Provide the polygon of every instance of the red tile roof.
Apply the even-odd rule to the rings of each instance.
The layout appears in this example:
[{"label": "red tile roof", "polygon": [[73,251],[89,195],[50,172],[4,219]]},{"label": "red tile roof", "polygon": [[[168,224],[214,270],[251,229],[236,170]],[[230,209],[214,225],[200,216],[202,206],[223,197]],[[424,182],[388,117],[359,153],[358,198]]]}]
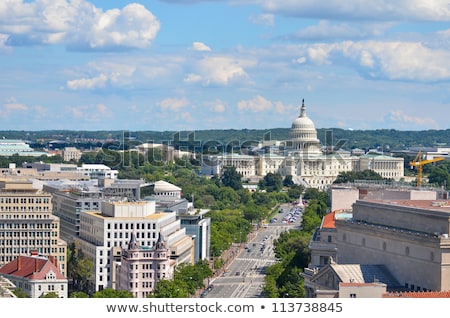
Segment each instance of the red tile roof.
[{"label": "red tile roof", "polygon": [[324,218],[322,228],[336,229],[335,222],[335,213],[334,211],[324,216]]},{"label": "red tile roof", "polygon": [[17,258],[0,268],[0,274],[4,274],[9,275],[26,278],[30,280],[38,280],[45,279],[46,274],[50,271],[54,272],[56,276],[56,279],[65,279],[61,273],[58,267],[52,262],[53,258],[48,258],[32,256],[18,256]]},{"label": "red tile roof", "polygon": [[382,296],[382,298],[450,298],[450,291],[434,292],[423,292],[418,291],[416,292],[395,292],[387,293]]}]

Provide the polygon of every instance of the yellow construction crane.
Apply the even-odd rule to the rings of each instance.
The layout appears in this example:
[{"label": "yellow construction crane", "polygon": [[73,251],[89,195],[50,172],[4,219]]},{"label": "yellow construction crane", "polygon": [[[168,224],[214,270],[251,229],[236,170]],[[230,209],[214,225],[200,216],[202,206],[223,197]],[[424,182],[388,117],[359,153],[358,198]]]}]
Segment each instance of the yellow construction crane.
[{"label": "yellow construction crane", "polygon": [[411,169],[412,168],[417,167],[417,174],[416,183],[418,187],[422,186],[422,174],[423,166],[426,164],[432,163],[444,160],[446,159],[442,157],[436,157],[432,159],[429,159],[423,160],[423,156],[421,151],[419,151],[414,160],[410,162]]}]

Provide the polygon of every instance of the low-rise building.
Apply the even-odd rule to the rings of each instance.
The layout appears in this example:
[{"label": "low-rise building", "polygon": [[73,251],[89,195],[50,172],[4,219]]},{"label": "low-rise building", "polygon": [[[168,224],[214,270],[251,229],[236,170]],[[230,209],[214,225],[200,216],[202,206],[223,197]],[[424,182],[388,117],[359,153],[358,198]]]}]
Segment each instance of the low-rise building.
[{"label": "low-rise building", "polygon": [[67,162],[72,161],[78,162],[81,159],[82,153],[80,150],[74,147],[65,147],[63,151],[62,152],[63,160]]},{"label": "low-rise building", "polygon": [[47,257],[39,256],[37,252],[32,252],[30,256],[18,256],[12,261],[4,265],[0,269],[0,275],[1,275],[9,280],[18,288],[22,290],[31,298],[37,298],[42,297],[49,293],[54,293],[61,298],[68,298],[68,279],[60,272],[59,267],[55,258],[51,256]]},{"label": "low-rise building", "polygon": [[32,157],[47,156],[49,153],[42,151],[37,151],[30,147],[30,146],[26,141],[13,139],[0,139],[0,156],[10,156],[14,155],[25,156],[34,156]]}]

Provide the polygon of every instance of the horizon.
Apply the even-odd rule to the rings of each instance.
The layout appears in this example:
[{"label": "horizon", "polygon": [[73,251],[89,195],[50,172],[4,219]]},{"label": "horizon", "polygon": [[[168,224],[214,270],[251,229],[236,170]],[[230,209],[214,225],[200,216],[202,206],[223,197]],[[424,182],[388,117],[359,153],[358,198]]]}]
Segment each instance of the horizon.
[{"label": "horizon", "polygon": [[450,126],[447,119],[450,115],[450,7],[440,0],[415,0],[397,3],[381,0],[363,6],[356,0],[330,2],[251,0],[158,0],[153,2],[124,0],[83,0],[73,1],[13,0],[0,7],[0,63],[3,73],[0,83],[0,118],[3,129],[17,131],[69,130],[74,131],[186,131],[246,129],[266,130],[288,127],[298,114],[303,98],[310,117],[317,127],[329,127],[357,131],[393,129],[403,131],[448,130]]},{"label": "horizon", "polygon": [[[76,132],[87,132],[91,133],[102,132],[154,132],[158,133],[175,132],[184,132],[207,131],[241,131],[245,130],[254,131],[261,131],[280,130],[278,129],[286,130],[290,130],[292,127],[274,127],[270,128],[213,128],[209,129],[175,130],[148,130],[112,129],[86,130],[88,129],[52,129],[30,130],[22,130],[24,129],[16,130],[11,129],[7,130],[0,130],[0,133],[16,133],[23,132],[28,133],[51,132],[55,131]],[[433,129],[411,130],[403,130],[392,128],[384,128],[362,129],[353,129],[334,127],[326,127],[320,128],[316,127],[316,131],[323,130],[340,130],[352,132],[380,131],[412,132],[418,133],[425,131],[446,131],[450,130],[450,128],[440,129]],[[2,139],[8,139],[7,137]]]}]

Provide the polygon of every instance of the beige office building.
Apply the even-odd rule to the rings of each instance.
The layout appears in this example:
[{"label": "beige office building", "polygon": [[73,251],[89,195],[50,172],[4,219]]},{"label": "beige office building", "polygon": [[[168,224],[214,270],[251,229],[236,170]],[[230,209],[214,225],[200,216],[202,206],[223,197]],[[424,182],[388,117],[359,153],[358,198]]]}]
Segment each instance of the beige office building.
[{"label": "beige office building", "polygon": [[337,257],[336,262],[340,264],[380,264],[386,266],[402,286],[410,290],[425,291],[450,291],[450,203],[446,200],[393,200],[358,200],[353,205],[353,218],[349,220],[335,220],[337,232]]},{"label": "beige office building", "polygon": [[53,256],[56,260],[61,272],[65,277],[67,274],[66,261],[66,255],[67,243],[60,238],[60,219],[52,214],[52,195],[42,191],[33,187],[33,182],[23,179],[0,179],[0,266],[10,262],[19,256],[27,256],[36,251],[39,255],[48,256]]}]

